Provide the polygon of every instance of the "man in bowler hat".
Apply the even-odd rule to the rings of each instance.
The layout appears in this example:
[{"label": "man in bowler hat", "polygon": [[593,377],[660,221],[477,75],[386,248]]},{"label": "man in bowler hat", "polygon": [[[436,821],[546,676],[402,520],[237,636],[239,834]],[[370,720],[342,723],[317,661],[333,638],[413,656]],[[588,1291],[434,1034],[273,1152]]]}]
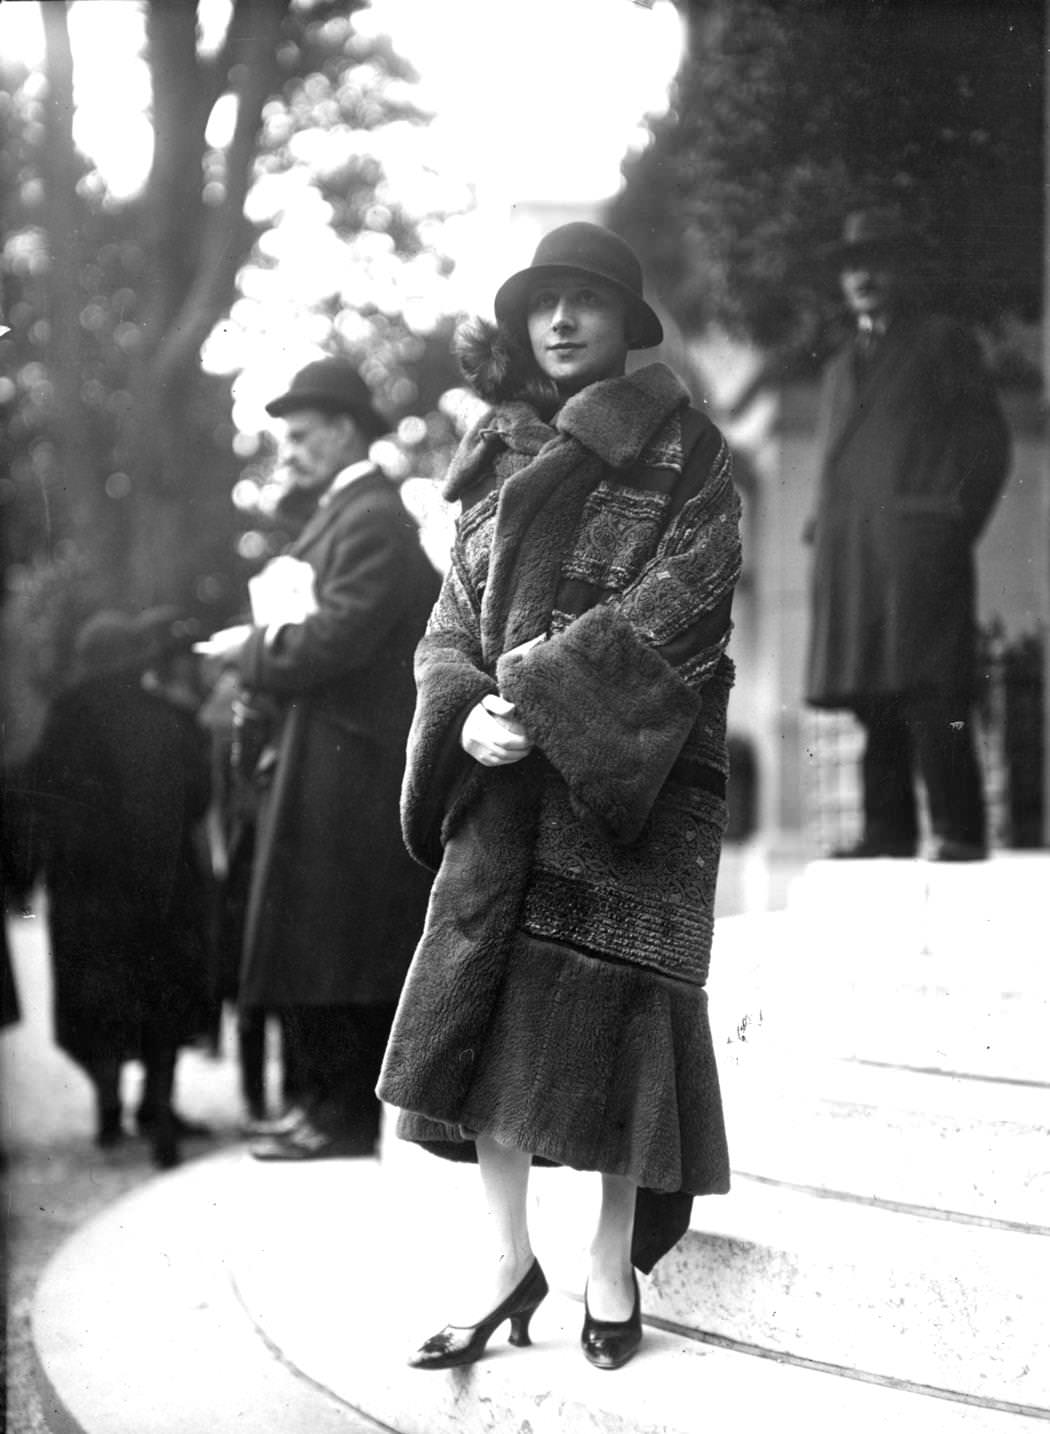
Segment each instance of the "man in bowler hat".
[{"label": "man in bowler hat", "polygon": [[414,705],[413,656],[439,585],[395,487],[368,457],[371,444],[387,430],[363,379],[348,360],[331,357],[307,365],[266,409],[286,424],[279,457],[310,515],[287,551],[261,579],[269,595],[253,602],[253,623],[216,634],[207,647],[225,665],[235,665],[244,687],[276,704],[279,721],[260,759],[256,777],[263,790],[247,915],[240,1000],[243,1007],[282,1011],[291,1032],[303,1091],[300,1105],[251,1147],[261,1160],[306,1160],[371,1152],[378,1135],[380,1109],[373,1092],[396,999],[425,915],[430,877],[404,852],[399,823],[399,794],[407,733]]},{"label": "man in bowler hat", "polygon": [[914,776],[924,784],[932,834],[931,858],[946,861],[981,859],[987,851],[986,817],[974,731],[976,603],[975,546],[994,508],[1008,472],[1010,448],[1006,425],[976,340],[957,320],[920,309],[915,295],[919,241],[895,209],[865,209],[849,215],[833,255],[856,331],[829,363],[823,386],[820,423],[820,482],[813,524],[812,612],[806,683],[807,701],[818,707],[852,709],[865,730],[862,769],[864,829],[858,844],[833,853],[847,858],[915,856],[920,836]]}]

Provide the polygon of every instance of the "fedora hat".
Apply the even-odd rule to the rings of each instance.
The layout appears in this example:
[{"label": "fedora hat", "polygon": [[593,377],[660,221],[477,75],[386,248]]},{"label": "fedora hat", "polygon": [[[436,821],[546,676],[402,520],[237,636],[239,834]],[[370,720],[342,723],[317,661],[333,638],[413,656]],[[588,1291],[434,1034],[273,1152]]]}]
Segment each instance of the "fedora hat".
[{"label": "fedora hat", "polygon": [[847,214],[844,220],[840,239],[826,247],[828,258],[841,262],[856,258],[893,255],[901,254],[919,242],[919,235],[916,229],[905,222],[900,210],[890,206],[859,209]]},{"label": "fedora hat", "polygon": [[389,432],[389,425],[376,410],[371,391],[353,364],[344,357],[326,357],[308,364],[295,375],[287,391],[266,404],[266,411],[274,417],[283,417],[292,412],[315,409],[328,413],[344,413],[352,417],[371,441]]},{"label": "fedora hat", "polygon": [[540,241],[530,265],[514,274],[502,284],[496,295],[494,306],[497,320],[507,328],[522,327],[526,319],[529,294],[538,280],[571,274],[597,279],[613,288],[625,300],[628,323],[629,347],[637,350],[652,347],[662,342],[663,332],[660,319],[644,299],[641,266],[632,249],[618,236],[596,224],[578,221],[555,228]]}]

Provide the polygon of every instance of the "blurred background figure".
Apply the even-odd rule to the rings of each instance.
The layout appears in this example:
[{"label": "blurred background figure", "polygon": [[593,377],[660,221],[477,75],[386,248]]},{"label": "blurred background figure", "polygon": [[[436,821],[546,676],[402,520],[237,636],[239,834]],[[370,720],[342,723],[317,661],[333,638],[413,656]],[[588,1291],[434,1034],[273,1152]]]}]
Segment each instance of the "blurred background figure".
[{"label": "blurred background figure", "polygon": [[46,887],[53,969],[55,1041],[90,1076],[97,1105],[96,1141],[102,1148],[114,1145],[126,1135],[120,1098],[123,1063],[140,1059],[145,1075],[134,1118],[137,1130],[150,1139],[154,1161],[162,1169],[178,1163],[180,1138],[209,1133],[181,1116],[172,1105],[178,1047],[204,1032],[209,1008],[204,879],[199,852],[199,827],[209,800],[206,746],[196,719],[197,694],[187,657],[194,634],[165,609],[134,617],[103,610],[85,623],[76,637],[77,676],[51,707],[40,743],[11,783],[18,827],[17,882],[24,893],[40,878]]},{"label": "blurred background figure", "polygon": [[242,687],[240,754],[261,794],[247,913],[240,1008],[283,1012],[300,1084],[300,1104],[253,1144],[253,1155],[264,1160],[306,1160],[371,1153],[379,1135],[380,1107],[373,1091],[400,987],[424,920],[430,877],[405,852],[400,830],[399,799],[405,744],[415,698],[411,659],[438,590],[438,579],[394,485],[369,459],[370,446],[387,431],[366,384],[349,360],[331,357],[308,364],[267,408],[286,424],[279,455],[302,525],[297,538],[251,583],[252,622],[217,633],[202,648],[219,667],[235,670]]},{"label": "blurred background figure", "polygon": [[[262,789],[254,778],[263,740],[276,716],[276,709],[259,698],[252,703],[233,668],[219,674],[202,707],[200,718],[210,740],[211,802],[206,823],[209,866],[212,875],[211,944],[213,957],[216,1035],[224,1006],[231,1005],[236,1009],[238,1079],[246,1132],[252,1134],[268,1124],[267,1072],[269,1015],[262,1007],[240,1004],[240,967]],[[280,1029],[280,1105],[283,1113],[297,1108],[299,1097],[293,1050],[286,1023],[275,1013]]]},{"label": "blurred background figure", "polygon": [[895,210],[874,208],[849,214],[833,256],[857,330],[827,366],[820,432],[821,479],[813,525],[812,609],[806,693],[813,706],[852,709],[865,731],[862,762],[864,834],[855,845],[836,850],[837,857],[908,857],[917,854],[920,826],[914,776],[920,775],[928,805],[935,860],[975,860],[987,853],[986,816],[974,730],[976,669],[976,582],[974,550],[1008,476],[1010,444],[1003,414],[974,336],[955,319],[923,311],[917,283],[921,246]]}]

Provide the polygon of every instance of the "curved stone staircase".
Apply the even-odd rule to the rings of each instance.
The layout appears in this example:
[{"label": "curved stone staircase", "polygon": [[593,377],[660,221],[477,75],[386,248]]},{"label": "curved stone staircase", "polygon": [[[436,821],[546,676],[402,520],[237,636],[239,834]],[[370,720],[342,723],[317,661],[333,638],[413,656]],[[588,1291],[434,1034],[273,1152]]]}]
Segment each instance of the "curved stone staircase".
[{"label": "curved stone staircase", "polygon": [[711,992],[735,1171],[731,1195],[696,1201],[691,1231],[644,1285],[649,1334],[639,1358],[613,1376],[589,1368],[579,1354],[579,1275],[598,1182],[567,1170],[535,1172],[535,1244],[556,1292],[533,1321],[534,1348],[513,1351],[498,1334],[489,1360],[465,1370],[430,1375],[406,1369],[403,1355],[446,1319],[444,1298],[477,1206],[474,1174],[389,1140],[379,1161],[340,1161],[303,1167],[263,1166],[234,1151],[155,1180],[74,1236],[48,1270],[37,1295],[33,1332],[57,1428],[97,1434],[361,1430],[651,1434],[737,1433],[802,1424],[811,1433],[1020,1434],[1050,1422],[1050,948],[1046,917],[1050,854],[1007,855],[979,866],[937,867],[918,862],[814,863],[795,886],[786,912],[719,921]]}]

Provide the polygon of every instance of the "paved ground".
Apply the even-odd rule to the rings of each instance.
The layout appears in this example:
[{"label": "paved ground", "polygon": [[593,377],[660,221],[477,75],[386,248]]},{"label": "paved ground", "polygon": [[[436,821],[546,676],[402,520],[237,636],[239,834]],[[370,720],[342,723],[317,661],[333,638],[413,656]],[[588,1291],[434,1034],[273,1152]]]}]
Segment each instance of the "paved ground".
[{"label": "paved ground", "polygon": [[[45,924],[40,917],[7,919],[24,1020],[0,1034],[0,1129],[7,1158],[4,1198],[4,1238],[7,1335],[6,1429],[12,1434],[48,1434],[47,1416],[34,1382],[29,1323],[32,1299],[39,1275],[55,1251],[75,1229],[121,1196],[155,1175],[146,1143],[133,1137],[113,1152],[100,1152],[92,1142],[93,1113],[89,1084],[79,1071],[54,1045],[51,1037],[49,968]],[[178,1077],[178,1101],[184,1112],[208,1121],[216,1131],[216,1140],[188,1145],[186,1159],[236,1140],[239,1114],[234,1063],[228,1056],[218,1059],[194,1050],[182,1055]],[[141,1074],[133,1065],[126,1073],[126,1097],[132,1102]]]},{"label": "paved ground", "polygon": [[[46,1415],[34,1382],[29,1321],[35,1286],[49,1259],[70,1234],[117,1199],[155,1175],[144,1141],[130,1138],[114,1152],[101,1152],[93,1145],[93,1110],[90,1088],[84,1075],[53,1044],[50,1016],[51,991],[45,917],[7,918],[24,1020],[0,1034],[0,1135],[8,1162],[4,1194],[4,1254],[6,1259],[7,1367],[7,1429],[13,1434],[49,1434]],[[192,1049],[181,1056],[176,1099],[183,1112],[210,1123],[216,1139],[187,1146],[185,1159],[237,1142],[240,1113],[231,1033],[227,1030],[221,1059]],[[743,851],[728,850],[724,859],[717,914],[781,904],[786,881],[797,872],[797,863],[788,863],[782,871],[757,863]],[[132,1107],[142,1072],[132,1065],[125,1073],[125,1104]]]}]

